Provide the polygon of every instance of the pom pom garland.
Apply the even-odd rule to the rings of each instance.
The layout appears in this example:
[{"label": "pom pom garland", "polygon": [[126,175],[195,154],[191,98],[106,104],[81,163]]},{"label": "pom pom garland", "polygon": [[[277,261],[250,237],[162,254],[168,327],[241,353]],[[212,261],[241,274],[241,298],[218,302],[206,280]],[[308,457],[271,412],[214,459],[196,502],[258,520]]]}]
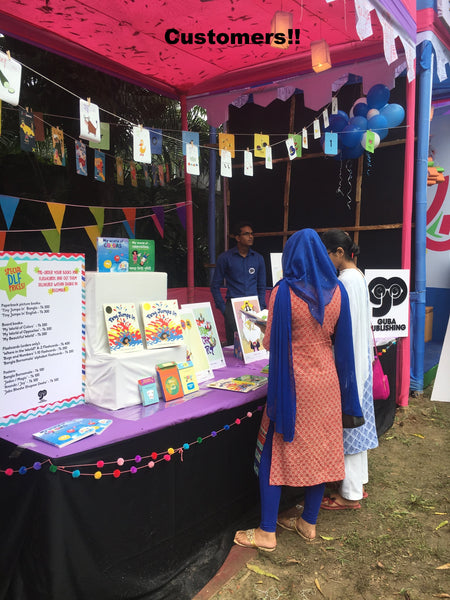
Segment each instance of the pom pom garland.
[{"label": "pom pom garland", "polygon": [[[113,461],[105,461],[100,459],[91,464],[63,465],[55,465],[50,458],[42,462],[37,461],[30,467],[22,466],[16,470],[11,467],[4,469],[0,469],[0,476],[3,475],[10,477],[16,474],[25,475],[30,470],[39,471],[45,463],[49,463],[49,471],[52,473],[60,472],[69,475],[74,479],[78,479],[81,476],[88,476],[98,481],[106,476],[113,476],[116,480],[122,475],[126,473],[137,474],[139,470],[146,468],[153,469],[159,461],[170,462],[172,456],[179,453],[181,462],[183,461],[183,451],[189,450],[191,445],[196,443],[201,444],[209,438],[215,438],[221,433],[229,431],[231,427],[242,424],[242,421],[253,416],[253,412],[249,411],[243,417],[237,418],[230,424],[225,424],[222,429],[212,431],[204,437],[198,436],[195,441],[189,443],[185,442],[182,446],[177,448],[169,447],[166,452],[162,452],[158,453],[154,451],[144,457],[138,454],[131,458],[126,458],[120,457]],[[122,467],[128,463],[133,462],[138,465],[144,461],[142,466],[131,465],[129,469],[114,468],[114,466]],[[265,406],[259,405],[256,410],[262,411]],[[109,466],[112,470],[107,470]]]}]

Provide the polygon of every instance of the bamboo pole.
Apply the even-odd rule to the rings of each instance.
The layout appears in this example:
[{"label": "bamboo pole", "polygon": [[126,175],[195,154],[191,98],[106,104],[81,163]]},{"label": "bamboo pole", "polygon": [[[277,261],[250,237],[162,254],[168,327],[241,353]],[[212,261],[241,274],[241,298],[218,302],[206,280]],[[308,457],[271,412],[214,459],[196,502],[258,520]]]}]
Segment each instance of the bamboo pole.
[{"label": "bamboo pole", "polygon": [[[283,226],[283,231],[287,231],[288,227],[289,215],[290,186],[291,180],[292,162],[293,161],[289,160],[286,167],[286,174],[283,207],[284,205]],[[289,132],[294,132],[295,104],[295,94],[291,95],[290,107],[289,128]],[[287,235],[283,235],[283,249],[287,240]]]}]

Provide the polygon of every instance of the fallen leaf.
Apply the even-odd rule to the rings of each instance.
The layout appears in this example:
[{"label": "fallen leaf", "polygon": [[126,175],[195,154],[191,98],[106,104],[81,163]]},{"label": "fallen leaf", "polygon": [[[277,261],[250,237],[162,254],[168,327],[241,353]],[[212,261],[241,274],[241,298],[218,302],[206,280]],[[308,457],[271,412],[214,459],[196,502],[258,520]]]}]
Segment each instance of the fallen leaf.
[{"label": "fallen leaf", "polygon": [[279,577],[276,576],[263,570],[259,567],[258,566],[247,563],[246,565],[248,569],[258,574],[273,578],[279,581],[280,581]]},{"label": "fallen leaf", "polygon": [[418,437],[422,439],[424,439],[425,436],[424,436],[420,434],[412,433],[411,435]]},{"label": "fallen leaf", "polygon": [[444,520],[446,521],[442,521],[435,529],[435,531],[436,531],[445,526],[448,525],[448,520]]},{"label": "fallen leaf", "polygon": [[436,512],[433,514],[438,515],[445,515],[448,513],[442,512]]},{"label": "fallen leaf", "polygon": [[445,593],[441,593],[443,594],[434,594],[433,597],[440,598],[450,598],[450,595]]},{"label": "fallen leaf", "polygon": [[319,581],[316,577],[314,581],[317,588],[321,595],[325,597],[325,596],[321,589]]},{"label": "fallen leaf", "polygon": [[377,561],[377,566],[382,569],[384,569],[385,568],[383,564],[379,561]]},{"label": "fallen leaf", "polygon": [[329,540],[334,540],[334,538],[332,537],[321,535],[319,536],[324,540],[331,541]]},{"label": "fallen leaf", "polygon": [[301,564],[301,561],[297,559],[291,558],[293,559],[287,559],[286,563],[289,564],[293,563],[296,564]]},{"label": "fallen leaf", "polygon": [[447,564],[444,564],[438,567],[436,567],[437,570],[450,569],[450,563],[445,563]]}]

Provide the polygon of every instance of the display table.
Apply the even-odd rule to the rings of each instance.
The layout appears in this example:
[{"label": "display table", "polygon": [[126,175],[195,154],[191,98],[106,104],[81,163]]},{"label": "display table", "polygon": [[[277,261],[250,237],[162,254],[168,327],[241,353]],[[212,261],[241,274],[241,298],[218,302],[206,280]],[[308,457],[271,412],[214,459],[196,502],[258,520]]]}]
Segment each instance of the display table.
[{"label": "display table", "polygon": [[[110,412],[92,405],[83,405],[48,415],[0,430],[0,462],[2,525],[2,551],[0,561],[0,599],[5,600],[76,600],[153,599],[164,598],[191,599],[221,565],[232,543],[232,527],[258,504],[257,480],[253,473],[253,454],[267,387],[247,393],[208,389],[203,382],[198,393],[185,397],[185,401],[144,407],[138,406]],[[32,433],[49,426],[79,416],[113,418],[113,424],[100,436],[92,436],[61,449],[32,438]],[[267,360],[245,365],[233,357],[231,349],[224,349],[227,367],[215,371],[216,379],[247,373],[259,374]],[[95,472],[102,472],[101,479],[94,476]],[[189,448],[178,452],[187,443]]]}]

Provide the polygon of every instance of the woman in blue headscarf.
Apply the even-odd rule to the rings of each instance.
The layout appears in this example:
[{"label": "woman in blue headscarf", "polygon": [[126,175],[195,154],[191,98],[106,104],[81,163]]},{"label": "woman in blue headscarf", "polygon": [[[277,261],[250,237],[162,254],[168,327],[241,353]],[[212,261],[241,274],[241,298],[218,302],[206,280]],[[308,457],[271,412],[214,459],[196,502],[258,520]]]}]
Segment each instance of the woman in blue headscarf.
[{"label": "woman in blue headscarf", "polygon": [[[316,537],[316,523],[325,487],[325,482],[339,481],[344,477],[343,427],[356,427],[364,423],[359,402],[355,375],[350,316],[347,293],[337,278],[335,270],[317,233],[309,228],[294,234],[287,242],[282,257],[283,276],[271,295],[264,345],[270,352],[267,404],[258,438],[257,451],[262,449],[259,470],[261,501],[261,520],[259,528],[236,532],[234,543],[271,552],[276,548],[276,524],[296,532],[308,542]],[[277,517],[282,485],[305,488],[304,510],[301,517]]]}]

